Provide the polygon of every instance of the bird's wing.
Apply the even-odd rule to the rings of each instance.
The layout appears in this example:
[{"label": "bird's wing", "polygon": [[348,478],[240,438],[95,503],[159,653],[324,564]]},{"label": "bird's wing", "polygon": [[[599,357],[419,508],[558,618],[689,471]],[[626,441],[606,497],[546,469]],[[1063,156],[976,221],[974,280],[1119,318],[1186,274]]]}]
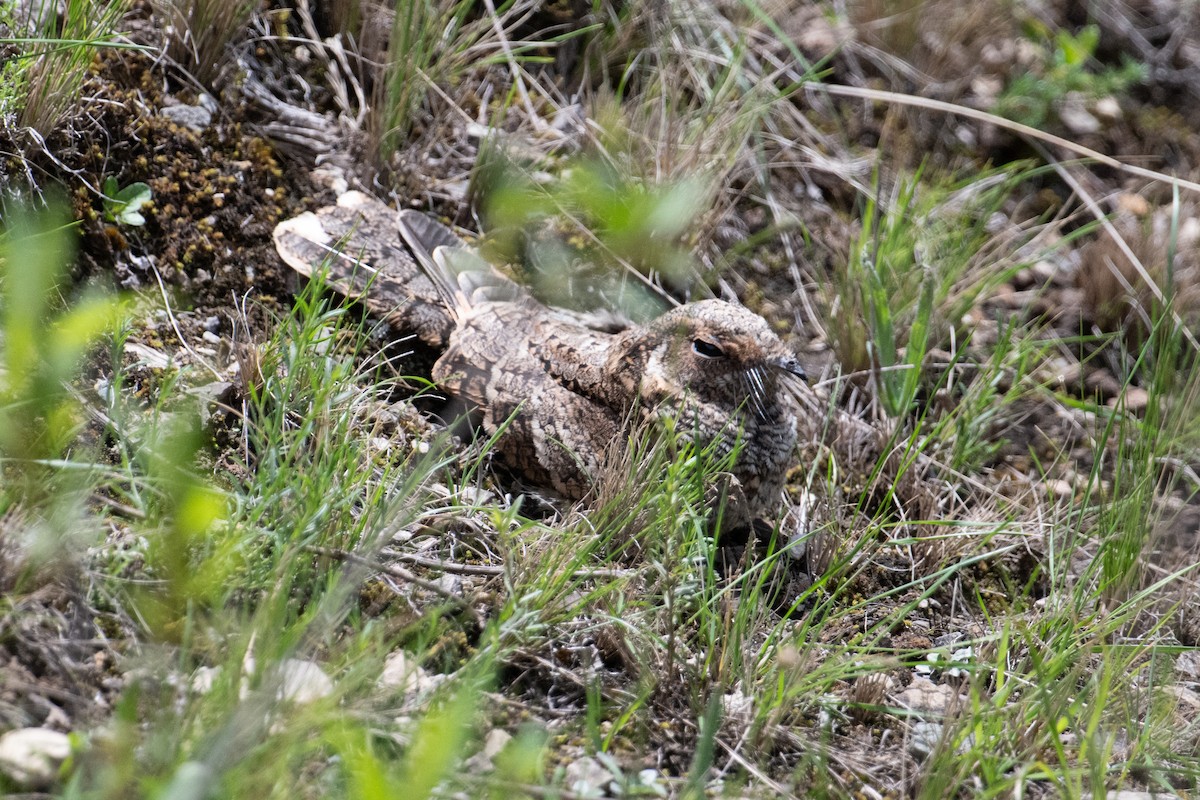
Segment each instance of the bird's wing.
[{"label": "bird's wing", "polygon": [[[460,410],[471,414],[489,435],[501,433],[494,450],[511,469],[531,484],[546,487],[570,500],[580,499],[589,491],[608,445],[618,434],[621,417],[609,407],[572,390],[569,382],[544,367],[531,351],[540,345],[555,346],[545,338],[548,312],[535,302],[483,302],[468,309],[451,339],[450,346],[434,366],[433,377],[438,385],[463,404]],[[598,350],[588,356],[591,365],[597,365]]]},{"label": "bird's wing", "polygon": [[633,405],[638,387],[623,379],[622,375],[614,375],[608,365],[614,349],[622,348],[627,337],[625,333],[612,334],[588,328],[568,317],[561,317],[553,313],[545,313],[538,318],[529,335],[529,346],[532,354],[541,364],[546,373],[571,392],[607,407],[622,415]]}]

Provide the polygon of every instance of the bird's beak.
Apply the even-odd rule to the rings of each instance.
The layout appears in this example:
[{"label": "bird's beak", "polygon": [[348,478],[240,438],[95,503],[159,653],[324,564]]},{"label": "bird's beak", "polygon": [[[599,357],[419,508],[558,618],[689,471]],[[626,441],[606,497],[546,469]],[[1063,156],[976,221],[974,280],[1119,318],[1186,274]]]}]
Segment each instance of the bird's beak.
[{"label": "bird's beak", "polygon": [[794,356],[788,355],[774,357],[768,360],[768,364],[772,367],[794,375],[807,383],[807,376],[805,371],[799,362]]}]

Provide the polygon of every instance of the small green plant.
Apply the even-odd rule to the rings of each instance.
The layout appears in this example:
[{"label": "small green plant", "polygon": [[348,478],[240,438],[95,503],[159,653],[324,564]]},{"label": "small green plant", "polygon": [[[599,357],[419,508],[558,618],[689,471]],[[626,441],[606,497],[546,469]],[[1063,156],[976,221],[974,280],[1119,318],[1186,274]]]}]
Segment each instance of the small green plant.
[{"label": "small green plant", "polygon": [[[386,457],[359,427],[381,400],[389,384],[355,358],[370,339],[340,308],[330,307],[319,279],[300,292],[294,313],[281,317],[246,390],[247,464],[220,489],[200,470],[210,441],[189,405],[182,414],[169,411],[189,402],[177,396],[158,399],[161,435],[145,435],[130,423],[110,433],[132,451],[106,489],[130,508],[132,535],[142,553],[138,576],[103,575],[113,602],[137,620],[138,634],[171,654],[165,661],[146,660],[139,679],[128,682],[120,707],[138,706],[141,724],[124,729],[121,736],[83,749],[70,780],[68,797],[215,795],[285,796],[298,767],[315,770],[327,796],[370,796],[382,786],[395,795],[426,797],[475,743],[472,739],[480,693],[492,672],[486,657],[474,658],[457,683],[445,687],[443,704],[431,697],[408,733],[413,743],[399,751],[393,739],[378,735],[379,669],[398,634],[359,614],[358,599],[380,549],[423,508],[422,486],[441,464],[438,454],[408,448]],[[290,673],[320,674],[332,698],[288,699]],[[201,690],[187,678],[181,694],[157,691],[166,670],[212,676]],[[114,420],[128,420],[146,412],[131,402]]]},{"label": "small green plant", "polygon": [[72,257],[70,224],[55,215],[34,213],[22,208],[6,220],[9,224],[0,239],[0,324],[4,372],[0,373],[0,457],[20,460],[58,458],[78,431],[78,402],[66,385],[74,377],[86,352],[113,324],[120,307],[112,297],[93,293],[66,309],[60,307],[69,263]]},{"label": "small green plant", "polygon": [[[6,573],[5,591],[19,594],[27,588],[36,589],[40,569],[66,573],[78,567],[77,558],[101,536],[98,521],[84,503],[96,480],[86,449],[77,447],[78,436],[88,419],[74,386],[85,357],[121,314],[121,305],[114,297],[92,292],[68,304],[61,299],[69,293],[67,268],[71,261],[73,236],[69,224],[55,212],[37,212],[10,200],[0,229],[0,521],[10,514],[17,522],[0,523],[0,573]],[[21,557],[10,560],[12,544],[20,547]]]},{"label": "small green plant", "polygon": [[1019,74],[998,98],[995,110],[997,114],[1033,127],[1044,127],[1057,105],[1069,94],[1077,93],[1089,102],[1113,94],[1121,94],[1144,78],[1145,67],[1124,55],[1120,66],[1103,68],[1098,71],[1089,70],[1089,63],[1093,60],[1099,40],[1099,28],[1095,25],[1084,26],[1077,35],[1065,30],[1057,31],[1051,42],[1050,32],[1040,25],[1034,27],[1030,34],[1042,50],[1045,66],[1041,73],[1030,71]]},{"label": "small green plant", "polygon": [[560,307],[618,309],[637,321],[652,318],[666,310],[661,294],[654,286],[655,280],[677,288],[687,287],[695,275],[692,260],[680,245],[709,195],[705,180],[695,179],[656,185],[624,173],[599,158],[574,159],[560,167],[552,181],[540,182],[501,156],[498,163],[485,159],[475,182],[484,198],[484,211],[489,230],[482,246],[492,261],[525,265],[523,278],[543,301]]},{"label": "small green plant", "polygon": [[145,224],[145,218],[140,212],[141,207],[152,200],[152,192],[149,186],[142,182],[135,182],[120,189],[115,177],[107,176],[103,184],[103,195],[104,217],[106,221],[130,226],[139,227]]}]

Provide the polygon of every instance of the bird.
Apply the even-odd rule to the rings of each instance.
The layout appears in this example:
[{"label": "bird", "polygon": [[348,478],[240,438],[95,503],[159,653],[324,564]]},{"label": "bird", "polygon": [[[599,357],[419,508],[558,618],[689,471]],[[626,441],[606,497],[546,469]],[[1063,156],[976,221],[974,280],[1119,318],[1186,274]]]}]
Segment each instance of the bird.
[{"label": "bird", "polygon": [[309,276],[324,261],[335,287],[442,352],[432,367],[432,380],[495,445],[495,455],[524,484],[543,489],[567,501],[588,501],[614,448],[639,427],[672,428],[683,439],[732,460],[730,488],[748,517],[770,519],[779,509],[786,475],[795,458],[799,408],[792,398],[794,382],[807,380],[801,363],[763,317],[738,304],[714,298],[685,303],[644,324],[596,325],[580,314],[543,305],[525,289],[495,272],[450,229],[419,211],[392,212],[381,201],[353,191],[335,206],[279,224],[273,237],[281,257],[296,270]]}]

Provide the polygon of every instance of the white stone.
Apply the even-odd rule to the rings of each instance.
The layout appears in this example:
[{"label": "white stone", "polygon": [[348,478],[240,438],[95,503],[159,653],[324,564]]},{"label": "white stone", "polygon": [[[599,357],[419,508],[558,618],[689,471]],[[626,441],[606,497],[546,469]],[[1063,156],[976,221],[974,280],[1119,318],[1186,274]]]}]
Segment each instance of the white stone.
[{"label": "white stone", "polygon": [[507,745],[514,738],[507,731],[498,728],[490,731],[485,739],[482,749],[466,761],[465,766],[473,773],[486,772],[495,769],[494,759]]},{"label": "white stone", "polygon": [[[974,652],[972,647],[968,646],[954,651],[950,656],[950,660],[955,663],[964,664],[971,662],[974,658]],[[958,667],[952,667],[946,670],[946,676],[956,678],[963,677],[969,674],[968,670]]]},{"label": "white stone", "polygon": [[313,169],[310,173],[310,177],[316,185],[324,187],[339,195],[347,193],[349,186],[344,170],[340,167],[332,165],[326,165]]},{"label": "white stone", "polygon": [[1065,126],[1075,135],[1083,135],[1095,133],[1102,128],[1100,121],[1087,110],[1085,100],[1077,93],[1071,92],[1063,97],[1057,108],[1058,116]]},{"label": "white stone", "polygon": [[924,721],[917,721],[910,725],[907,747],[910,754],[917,758],[922,758],[931,754],[938,745],[943,734],[943,727],[941,723]]},{"label": "white stone", "polygon": [[1100,117],[1108,121],[1114,121],[1122,117],[1122,110],[1119,102],[1114,96],[1107,96],[1099,99],[1093,104],[1093,111]]},{"label": "white stone", "polygon": [[45,787],[53,782],[63,761],[71,754],[70,740],[66,734],[46,728],[37,727],[12,730],[0,737],[0,771],[15,783],[26,788]]},{"label": "white stone", "polygon": [[413,661],[409,657],[402,649],[389,654],[385,661],[384,668],[378,680],[378,686],[388,688],[395,688],[407,694],[418,691],[425,679],[424,670]]},{"label": "white stone", "polygon": [[587,755],[568,764],[565,771],[567,787],[576,794],[588,798],[605,796],[605,789],[613,780],[614,776],[595,759]]},{"label": "white stone", "polygon": [[209,693],[212,689],[217,679],[221,672],[221,667],[200,667],[192,674],[191,685],[192,690],[198,694],[204,695]]},{"label": "white stone", "polygon": [[1193,680],[1200,680],[1200,654],[1195,651],[1185,651],[1177,657],[1175,664],[1175,670],[1181,675]]},{"label": "white stone", "polygon": [[916,677],[907,687],[896,696],[896,701],[899,706],[917,712],[939,715],[945,714],[953,703],[957,702],[958,694],[955,690],[948,686],[936,684],[926,678]]},{"label": "white stone", "polygon": [[1178,245],[1181,247],[1193,247],[1200,243],[1200,218],[1194,217],[1189,217],[1180,222],[1178,233]]},{"label": "white stone", "polygon": [[162,108],[160,114],[176,124],[188,128],[194,132],[200,133],[212,123],[212,112],[202,106],[180,105]]},{"label": "white stone", "polygon": [[278,694],[279,699],[301,704],[307,704],[328,696],[333,693],[333,682],[325,672],[314,662],[288,658],[279,665],[280,688]]},{"label": "white stone", "polygon": [[736,688],[726,693],[721,698],[725,718],[747,723],[751,719],[754,709],[753,699],[742,692],[740,688]]}]

